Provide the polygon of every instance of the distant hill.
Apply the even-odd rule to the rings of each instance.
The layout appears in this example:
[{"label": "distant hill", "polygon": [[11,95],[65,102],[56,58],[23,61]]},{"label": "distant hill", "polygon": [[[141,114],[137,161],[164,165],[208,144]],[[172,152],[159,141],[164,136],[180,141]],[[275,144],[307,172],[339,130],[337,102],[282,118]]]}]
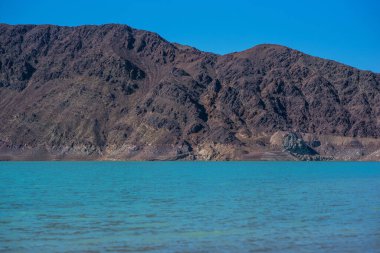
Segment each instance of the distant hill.
[{"label": "distant hill", "polygon": [[47,25],[11,25],[1,24],[0,32],[0,160],[37,159],[41,160],[60,159],[171,160],[177,159],[246,160],[323,160],[328,159],[351,160],[371,159],[380,161],[380,75],[369,71],[363,71],[332,61],[310,56],[283,46],[273,45],[259,45],[243,52],[221,55],[203,52],[191,47],[168,42],[155,33],[134,29],[125,25],[113,25],[66,27]]}]

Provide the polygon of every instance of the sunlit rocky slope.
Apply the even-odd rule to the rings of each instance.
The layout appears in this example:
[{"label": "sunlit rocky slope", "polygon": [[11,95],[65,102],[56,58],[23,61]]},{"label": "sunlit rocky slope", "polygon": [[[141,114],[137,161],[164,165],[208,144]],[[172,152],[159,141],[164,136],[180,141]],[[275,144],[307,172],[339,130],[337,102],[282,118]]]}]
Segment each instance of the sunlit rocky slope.
[{"label": "sunlit rocky slope", "polygon": [[0,159],[102,159],[135,160],[211,159],[216,160],[325,160],[333,159],[346,160],[380,160],[380,74],[363,71],[332,61],[310,56],[283,46],[273,45],[260,45],[242,52],[220,55],[200,51],[194,48],[169,42],[154,33],[134,29],[125,25],[111,25],[71,27],[24,25],[15,26],[3,24],[0,28]]}]

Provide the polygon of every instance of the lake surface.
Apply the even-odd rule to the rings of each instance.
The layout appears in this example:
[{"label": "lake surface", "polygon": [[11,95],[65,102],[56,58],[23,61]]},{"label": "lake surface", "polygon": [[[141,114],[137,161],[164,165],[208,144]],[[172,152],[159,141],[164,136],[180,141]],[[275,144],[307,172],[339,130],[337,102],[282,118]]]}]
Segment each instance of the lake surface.
[{"label": "lake surface", "polygon": [[0,162],[0,252],[240,252],[380,252],[380,163],[350,163],[328,162],[312,163],[290,162]]}]

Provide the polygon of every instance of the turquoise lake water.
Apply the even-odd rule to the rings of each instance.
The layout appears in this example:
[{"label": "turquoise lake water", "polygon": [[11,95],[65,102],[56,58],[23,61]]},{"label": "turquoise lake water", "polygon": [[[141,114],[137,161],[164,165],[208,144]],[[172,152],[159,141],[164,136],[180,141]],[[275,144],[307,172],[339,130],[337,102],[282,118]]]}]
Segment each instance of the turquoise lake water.
[{"label": "turquoise lake water", "polygon": [[0,252],[297,252],[380,252],[380,163],[346,163],[330,162],[312,163],[290,162],[0,162]]}]

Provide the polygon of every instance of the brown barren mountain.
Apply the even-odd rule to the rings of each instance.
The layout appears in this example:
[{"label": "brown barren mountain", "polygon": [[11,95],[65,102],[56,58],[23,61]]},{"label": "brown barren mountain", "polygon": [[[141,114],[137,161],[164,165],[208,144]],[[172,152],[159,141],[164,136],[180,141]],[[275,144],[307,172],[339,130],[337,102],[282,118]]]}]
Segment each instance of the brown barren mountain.
[{"label": "brown barren mountain", "polygon": [[272,45],[260,45],[245,51],[221,56],[200,51],[194,48],[169,42],[154,33],[134,29],[125,25],[113,25],[65,27],[46,25],[11,25],[1,24],[0,32],[0,160],[62,159],[171,160],[175,159],[222,160],[380,160],[380,74],[363,71],[332,61],[313,57],[282,46]]}]

